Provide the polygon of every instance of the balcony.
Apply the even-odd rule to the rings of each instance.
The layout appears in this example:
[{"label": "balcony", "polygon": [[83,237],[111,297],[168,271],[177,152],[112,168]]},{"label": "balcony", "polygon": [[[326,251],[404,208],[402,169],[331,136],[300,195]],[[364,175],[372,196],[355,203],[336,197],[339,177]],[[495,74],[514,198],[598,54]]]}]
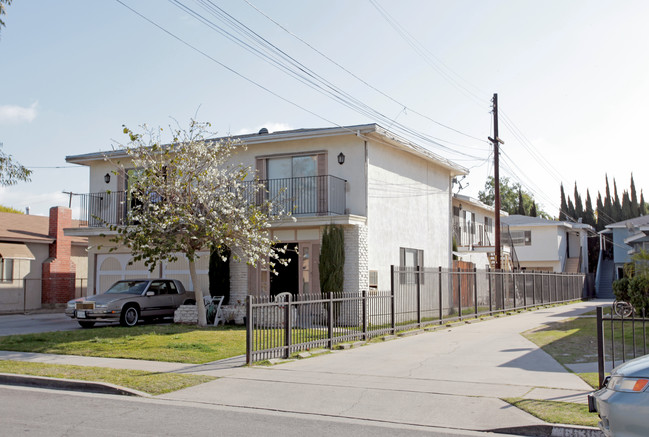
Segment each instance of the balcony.
[{"label": "balcony", "polygon": [[486,247],[493,246],[494,236],[493,229],[488,230],[483,223],[467,222],[456,216],[453,219],[453,234],[457,247]]},{"label": "balcony", "polygon": [[[266,187],[265,192],[259,193],[253,181],[244,184],[243,190],[248,201],[258,203],[262,200],[271,199],[275,209],[274,214],[282,210],[290,213],[294,216],[313,216],[344,215],[346,208],[346,180],[330,175],[319,176],[261,180]],[[125,191],[77,194],[79,204],[79,218],[82,227],[105,227],[109,225],[127,225],[128,209],[140,201]]]}]

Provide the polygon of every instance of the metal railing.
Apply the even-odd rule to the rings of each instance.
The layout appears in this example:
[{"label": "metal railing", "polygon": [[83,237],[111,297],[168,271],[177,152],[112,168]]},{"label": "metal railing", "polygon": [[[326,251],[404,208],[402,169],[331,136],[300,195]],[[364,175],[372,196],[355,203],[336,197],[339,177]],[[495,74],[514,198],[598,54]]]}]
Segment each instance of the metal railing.
[{"label": "metal railing", "polygon": [[487,247],[492,245],[493,235],[494,237],[493,226],[490,232],[485,225],[481,223],[468,222],[457,216],[453,216],[453,231],[456,243],[459,246]]},{"label": "metal railing", "polygon": [[[41,309],[43,305],[42,301],[43,295],[43,278],[28,278],[26,279],[17,279],[0,281],[0,293],[2,296],[2,301],[0,304],[0,313],[28,313],[35,310]],[[74,296],[70,296],[70,299],[85,296],[87,295],[87,284],[88,282],[86,278],[73,278],[70,287],[74,289]],[[57,302],[64,305],[67,302]]]},{"label": "metal railing", "polygon": [[317,348],[332,348],[340,342],[362,341],[378,336],[460,320],[507,311],[582,299],[585,275],[541,272],[513,272],[482,270],[414,269],[391,266],[391,289],[308,295],[289,295],[287,300],[277,300],[270,296],[247,296],[247,363],[275,358],[287,358],[300,351]]},{"label": "metal railing", "polygon": [[[612,307],[599,306],[596,310],[599,387],[602,387],[605,376],[607,357],[611,364],[611,368],[615,367],[617,362],[621,364],[631,359],[647,354],[647,325],[649,321],[643,310],[640,315],[633,311],[630,316],[617,315]],[[604,314],[604,308],[609,308],[609,314]]]},{"label": "metal railing", "polygon": [[[245,182],[242,187],[242,194],[248,202],[260,204],[264,200],[270,199],[273,203],[275,209],[272,213],[286,212],[295,215],[342,215],[346,213],[346,180],[330,175],[321,176],[263,180],[259,182],[266,187],[264,193],[257,190],[257,182]],[[128,211],[135,206],[143,204],[141,198],[124,191],[108,191],[99,193],[79,194],[75,195],[79,202],[80,226],[85,227],[104,227],[108,225],[123,225],[127,224]],[[149,195],[146,202],[156,202],[165,201],[158,196]]]}]

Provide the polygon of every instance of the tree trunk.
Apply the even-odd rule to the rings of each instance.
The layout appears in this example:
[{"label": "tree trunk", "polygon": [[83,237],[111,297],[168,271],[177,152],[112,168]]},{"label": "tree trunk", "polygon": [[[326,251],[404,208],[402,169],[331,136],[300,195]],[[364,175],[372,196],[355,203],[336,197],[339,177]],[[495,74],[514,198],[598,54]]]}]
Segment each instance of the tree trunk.
[{"label": "tree trunk", "polygon": [[198,285],[198,279],[195,265],[195,261],[188,259],[189,269],[191,281],[194,289],[195,299],[198,312],[198,326],[204,327],[207,326],[206,310],[203,298],[204,294],[202,289]]}]

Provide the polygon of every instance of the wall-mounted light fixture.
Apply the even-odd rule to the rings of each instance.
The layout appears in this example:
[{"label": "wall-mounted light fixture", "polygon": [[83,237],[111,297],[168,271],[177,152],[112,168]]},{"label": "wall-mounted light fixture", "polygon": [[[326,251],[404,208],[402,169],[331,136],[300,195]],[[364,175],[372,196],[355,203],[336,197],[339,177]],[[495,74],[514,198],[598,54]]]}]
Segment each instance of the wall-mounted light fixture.
[{"label": "wall-mounted light fixture", "polygon": [[110,183],[111,177],[109,173],[106,173],[105,177],[104,175],[104,180],[106,184]]},{"label": "wall-mounted light fixture", "polygon": [[345,155],[341,152],[337,157],[338,162],[340,165],[344,164],[345,160]]}]

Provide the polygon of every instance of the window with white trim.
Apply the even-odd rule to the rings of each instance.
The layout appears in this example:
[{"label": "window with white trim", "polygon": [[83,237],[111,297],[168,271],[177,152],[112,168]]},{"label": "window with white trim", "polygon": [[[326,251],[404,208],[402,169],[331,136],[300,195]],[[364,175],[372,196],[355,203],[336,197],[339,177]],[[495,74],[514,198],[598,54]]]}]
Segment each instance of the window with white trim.
[{"label": "window with white trim", "polygon": [[0,281],[12,281],[14,277],[14,260],[9,258],[0,258]]}]

